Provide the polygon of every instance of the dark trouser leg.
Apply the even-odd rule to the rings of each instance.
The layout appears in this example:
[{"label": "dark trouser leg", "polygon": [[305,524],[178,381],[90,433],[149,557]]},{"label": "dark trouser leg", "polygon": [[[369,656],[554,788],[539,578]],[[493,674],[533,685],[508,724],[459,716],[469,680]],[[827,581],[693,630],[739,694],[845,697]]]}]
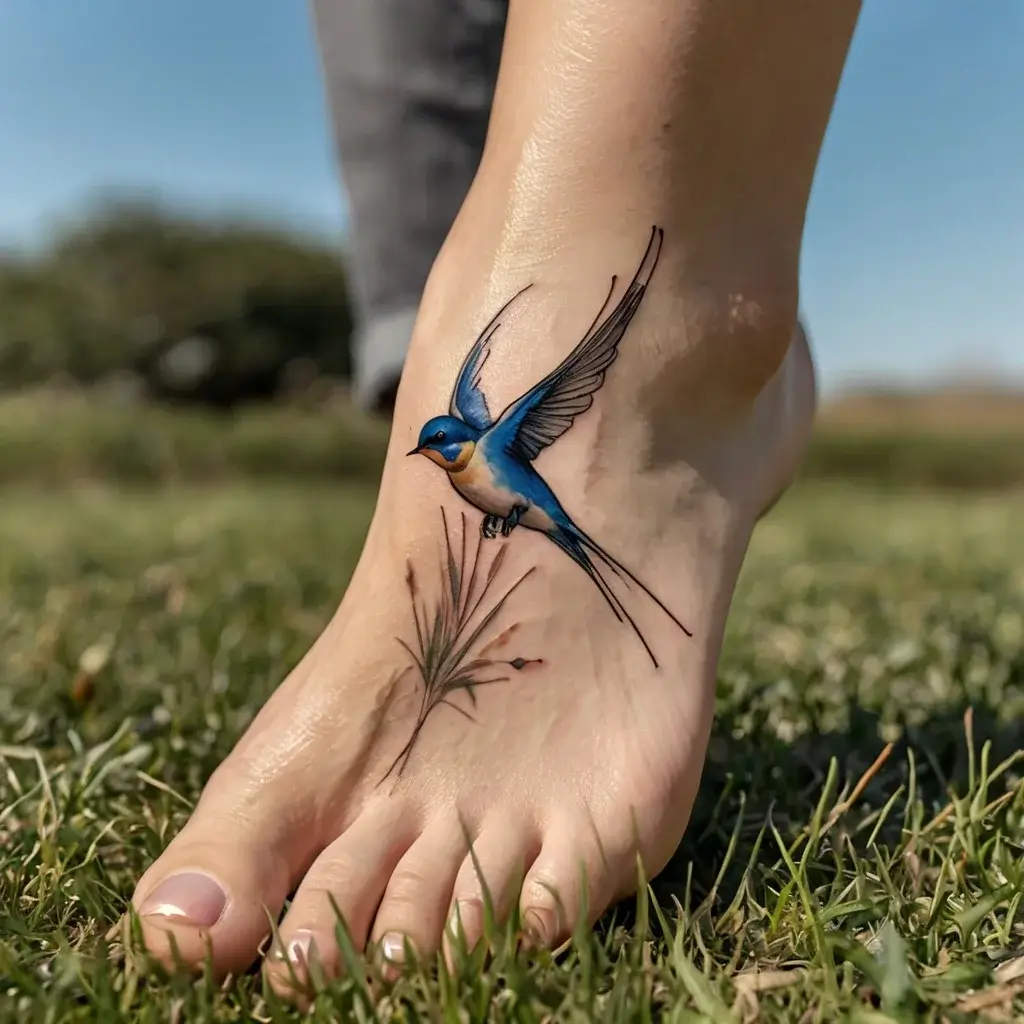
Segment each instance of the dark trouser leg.
[{"label": "dark trouser leg", "polygon": [[311,0],[344,184],[348,196],[350,275],[358,322],[354,353],[357,396],[369,407],[390,409],[425,280],[477,170],[485,138],[504,29],[508,0]]}]

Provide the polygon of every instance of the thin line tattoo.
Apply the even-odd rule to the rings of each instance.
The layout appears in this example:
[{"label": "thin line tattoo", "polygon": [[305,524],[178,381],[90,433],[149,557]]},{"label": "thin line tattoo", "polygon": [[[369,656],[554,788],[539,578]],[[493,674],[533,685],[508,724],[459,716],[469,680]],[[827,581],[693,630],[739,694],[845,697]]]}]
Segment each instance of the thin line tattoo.
[{"label": "thin line tattoo", "polygon": [[481,538],[508,537],[518,525],[542,533],[587,574],[619,622],[626,622],[639,639],[655,668],[659,665],[652,648],[609,581],[608,573],[640,588],[688,638],[693,634],[649,588],[575,523],[533,464],[539,454],[569,430],[576,418],[589,409],[618,353],[619,344],[640,306],[660,256],[664,231],[655,225],[641,263],[616,305],[608,312],[618,279],[614,275],[605,299],[584,336],[562,363],[494,418],[480,384],[480,372],[491,353],[491,343],[501,323],[502,314],[533,285],[527,285],[502,306],[476,339],[462,366],[451,397],[448,414],[427,420],[410,455],[421,454],[445,470],[457,494],[482,513]]},{"label": "thin line tattoo", "polygon": [[407,561],[406,580],[415,626],[415,638],[412,644],[397,640],[413,661],[423,688],[412,734],[381,781],[381,785],[395,772],[400,779],[430,713],[443,705],[474,721],[472,713],[453,701],[454,696],[465,692],[473,709],[477,704],[476,689],[510,680],[509,669],[517,673],[542,666],[544,660],[507,655],[505,649],[518,628],[516,621],[496,633],[497,618],[513,594],[534,571],[534,566],[526,570],[497,597],[493,593],[508,547],[502,543],[485,567],[481,555],[484,537],[479,533],[474,551],[467,551],[467,525],[465,513],[460,514],[461,528],[457,545],[453,540],[446,513],[441,507],[444,542],[439,597],[433,603],[424,595],[411,561]]}]

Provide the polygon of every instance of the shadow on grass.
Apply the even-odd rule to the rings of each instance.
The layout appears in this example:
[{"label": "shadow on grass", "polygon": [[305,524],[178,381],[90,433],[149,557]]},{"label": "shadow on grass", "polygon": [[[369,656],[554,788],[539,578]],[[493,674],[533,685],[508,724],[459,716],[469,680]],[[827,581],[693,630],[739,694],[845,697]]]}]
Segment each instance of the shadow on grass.
[{"label": "shadow on grass", "polygon": [[[677,901],[687,915],[701,905],[712,916],[722,911],[751,873],[762,880],[784,869],[778,846],[767,833],[774,827],[789,845],[806,836],[832,776],[831,798],[825,811],[833,811],[829,839],[820,838],[812,857],[824,860],[841,845],[863,859],[871,859],[873,848],[899,852],[911,833],[954,817],[957,801],[971,800],[981,787],[994,802],[1020,780],[1011,768],[997,779],[991,770],[1024,752],[1024,719],[1006,723],[994,705],[958,703],[937,711],[920,724],[905,727],[901,736],[890,744],[881,738],[886,728],[882,715],[847,701],[848,728],[803,735],[788,743],[763,732],[744,734],[738,723],[745,715],[736,711],[721,712],[712,731],[708,758],[690,823],[679,849],[651,885],[655,898],[666,908]],[[616,925],[632,926],[635,900],[630,899],[612,910]],[[1024,683],[1024,665],[1017,665],[1011,682]],[[834,863],[827,869],[831,876],[837,875]]]}]

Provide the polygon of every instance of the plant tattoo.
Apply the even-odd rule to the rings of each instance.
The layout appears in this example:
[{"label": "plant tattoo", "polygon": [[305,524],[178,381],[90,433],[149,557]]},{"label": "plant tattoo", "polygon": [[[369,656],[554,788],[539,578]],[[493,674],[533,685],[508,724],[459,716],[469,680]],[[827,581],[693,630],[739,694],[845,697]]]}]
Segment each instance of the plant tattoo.
[{"label": "plant tattoo", "polygon": [[[423,455],[445,470],[457,494],[483,514],[478,545],[469,576],[475,577],[483,539],[508,538],[519,525],[544,535],[587,574],[618,621],[628,623],[655,667],[659,665],[651,647],[620,598],[611,587],[607,572],[641,589],[686,636],[693,635],[653,592],[573,521],[533,463],[539,454],[569,430],[576,418],[588,410],[618,354],[619,345],[640,306],[660,256],[664,231],[654,226],[646,251],[631,281],[609,313],[618,278],[613,275],[607,296],[584,336],[563,362],[494,418],[479,380],[504,312],[532,286],[525,286],[502,306],[474,342],[459,372],[447,414],[426,421],[411,455]],[[533,570],[526,573],[486,612],[477,627],[469,624],[498,572],[506,547],[502,543],[488,570],[486,586],[475,604],[461,590],[464,574],[454,559],[446,521],[448,589],[430,624],[416,608],[415,583],[411,568],[408,579],[416,617],[418,653],[408,649],[419,667],[425,689],[420,716],[411,742],[400,757],[406,759],[427,715],[441,703],[453,707],[448,696],[464,689],[474,701],[473,688],[495,680],[478,678],[498,663],[472,656],[471,648],[511,594]],[[444,664],[434,662],[440,655],[432,645],[446,650]],[[443,644],[436,636],[447,630],[452,634]],[[518,668],[518,659],[503,664]]]},{"label": "plant tattoo", "polygon": [[483,534],[478,536],[475,551],[467,552],[467,517],[462,513],[460,538],[456,548],[443,507],[441,513],[444,532],[444,552],[438,600],[430,602],[419,585],[411,562],[407,562],[406,582],[415,624],[415,645],[398,640],[411,657],[422,684],[419,709],[411,737],[396,758],[384,779],[396,771],[401,775],[427,718],[437,707],[446,706],[473,720],[471,713],[451,701],[453,696],[464,692],[475,709],[477,688],[508,681],[507,669],[519,672],[543,665],[543,659],[499,658],[493,653],[504,649],[519,626],[514,622],[496,635],[489,632],[509,598],[534,571],[531,566],[496,598],[491,595],[507,550],[502,544],[484,569],[481,557]]}]

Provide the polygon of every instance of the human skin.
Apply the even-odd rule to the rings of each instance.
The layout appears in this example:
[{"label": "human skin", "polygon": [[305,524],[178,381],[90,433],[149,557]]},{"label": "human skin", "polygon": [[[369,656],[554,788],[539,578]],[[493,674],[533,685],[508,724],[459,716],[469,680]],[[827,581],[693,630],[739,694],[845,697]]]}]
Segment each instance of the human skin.
[{"label": "human skin", "polygon": [[[850,0],[723,3],[712,0],[515,0],[511,8],[488,140],[478,175],[430,276],[410,349],[375,516],[356,573],[335,617],[214,775],[189,823],[140,881],[133,901],[155,954],[199,965],[209,951],[217,973],[247,967],[292,892],[267,969],[271,985],[289,993],[314,955],[328,973],[339,969],[334,907],[341,911],[356,943],[375,942],[397,966],[407,940],[420,954],[435,952],[454,919],[471,943],[480,938],[485,885],[501,918],[518,905],[533,943],[551,944],[634,889],[638,855],[650,876],[662,868],[682,837],[698,785],[713,711],[715,671],[729,602],[753,526],[796,471],[813,415],[814,385],[807,343],[796,325],[799,256],[809,190],[859,6]],[[624,571],[603,570],[634,630],[585,568],[524,514],[506,533],[518,471],[489,455],[460,489],[453,475],[466,451],[436,441],[438,458],[406,456],[432,443],[423,425],[450,410],[467,355],[501,306],[530,286],[502,315],[478,378],[492,415],[500,414],[556,370],[618,302],[645,257],[653,224],[664,231],[657,264],[598,384],[579,372],[564,406],[540,403],[536,430],[517,450],[578,527]],[[498,609],[451,674],[416,660],[445,593],[461,609],[447,552],[494,583],[478,610]]]}]

